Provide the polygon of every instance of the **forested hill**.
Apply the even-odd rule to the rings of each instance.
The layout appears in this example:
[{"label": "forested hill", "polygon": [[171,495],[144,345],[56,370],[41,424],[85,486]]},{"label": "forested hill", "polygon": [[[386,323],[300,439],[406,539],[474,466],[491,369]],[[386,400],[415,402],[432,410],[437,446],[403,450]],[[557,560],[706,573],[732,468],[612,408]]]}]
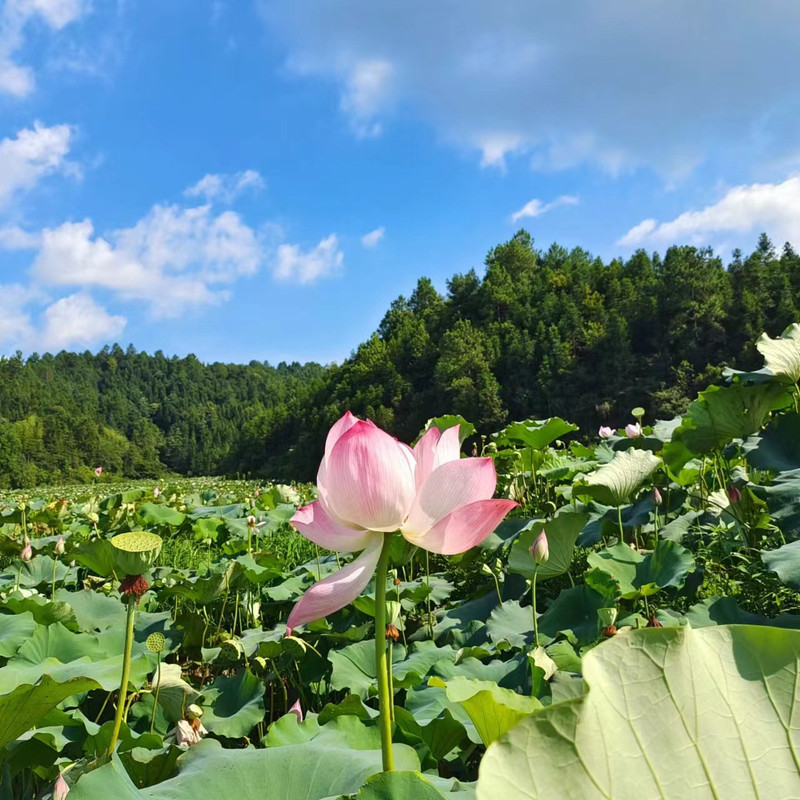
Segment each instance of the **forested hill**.
[{"label": "forested hill", "polygon": [[750,256],[735,252],[728,264],[708,250],[675,245],[662,256],[639,251],[626,261],[603,262],[580,249],[536,251],[530,236],[523,231],[488,253],[483,276],[474,271],[453,276],[444,297],[423,277],[410,297],[394,300],[375,334],[340,366],[200,363],[195,357],[171,358],[112,347],[93,353],[16,357],[0,361],[0,484],[19,486],[86,478],[96,464],[113,474],[154,476],[166,469],[184,473],[247,473],[297,479],[313,477],[327,428],[348,407],[409,441],[430,416],[457,411],[488,433],[512,419],[561,415],[588,429],[629,421],[630,408],[642,404],[651,418],[681,412],[695,392],[716,378],[723,364],[747,368],[759,365],[752,342],[765,330],[775,336],[800,316],[800,256],[787,244],[779,254],[764,234]]}]

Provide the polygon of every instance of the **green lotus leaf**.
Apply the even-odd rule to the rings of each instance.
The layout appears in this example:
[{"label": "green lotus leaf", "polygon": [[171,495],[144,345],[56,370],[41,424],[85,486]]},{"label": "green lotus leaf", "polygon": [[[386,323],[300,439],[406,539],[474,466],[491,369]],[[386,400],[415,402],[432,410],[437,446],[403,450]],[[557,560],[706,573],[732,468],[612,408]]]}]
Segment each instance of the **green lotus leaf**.
[{"label": "green lotus leaf", "polygon": [[[523,575],[527,579],[531,581],[536,571],[537,582],[562,575],[568,571],[571,563],[576,541],[581,530],[589,518],[587,513],[575,510],[571,507],[565,507],[553,519],[542,525],[535,525],[530,529],[522,532],[511,548],[507,570]],[[543,529],[548,539],[549,557],[545,563],[536,566],[529,549]]]},{"label": "green lotus leaf", "polygon": [[533,800],[572,796],[582,800],[717,799],[721,798],[787,800],[800,795],[800,771],[798,764],[800,697],[796,691],[800,658],[800,632],[764,627],[734,626],[693,630],[687,627],[642,629],[619,634],[587,653],[582,661],[588,692],[583,696],[553,704],[527,718],[489,747],[479,769],[477,800]]},{"label": "green lotus leaf", "polygon": [[229,738],[241,738],[249,735],[253,728],[264,719],[265,712],[264,699],[264,683],[248,670],[241,670],[238,674],[231,676],[218,676],[213,683],[202,691],[202,704],[204,709],[203,724],[210,733]]},{"label": "green lotus leaf", "polygon": [[775,339],[770,338],[766,333],[762,333],[756,343],[756,348],[764,358],[766,367],[773,375],[783,378],[792,383],[796,383],[800,378],[800,324],[794,323],[785,329],[781,336]]},{"label": "green lotus leaf", "polygon": [[660,459],[647,450],[631,449],[615,454],[612,460],[587,476],[584,483],[575,486],[573,492],[580,496],[587,496],[607,505],[618,506],[628,502],[660,465]]},{"label": "green lotus leaf", "polygon": [[543,420],[530,419],[523,422],[513,422],[498,434],[498,439],[506,439],[521,443],[528,447],[538,450],[544,449],[561,436],[579,429],[577,425],[567,422],[558,416]]}]

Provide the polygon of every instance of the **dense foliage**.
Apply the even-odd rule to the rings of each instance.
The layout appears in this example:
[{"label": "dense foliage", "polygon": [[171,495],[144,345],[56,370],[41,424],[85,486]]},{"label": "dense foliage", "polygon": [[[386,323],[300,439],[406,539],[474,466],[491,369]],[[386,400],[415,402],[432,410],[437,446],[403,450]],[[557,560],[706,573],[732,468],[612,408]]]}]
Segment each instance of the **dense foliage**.
[{"label": "dense foliage", "polygon": [[470,419],[486,434],[511,419],[563,415],[588,429],[613,420],[636,404],[657,418],[682,412],[696,391],[718,377],[721,364],[750,369],[758,360],[752,344],[763,329],[775,335],[800,315],[800,256],[787,244],[779,256],[765,235],[747,258],[737,251],[728,265],[706,248],[672,247],[662,256],[639,251],[626,261],[605,263],[579,248],[569,251],[555,245],[545,252],[536,249],[529,235],[523,231],[488,253],[483,277],[472,271],[451,277],[445,298],[424,278],[409,297],[395,300],[374,335],[340,366],[200,363],[195,357],[169,358],[114,347],[97,353],[17,357],[0,361],[0,485],[17,486],[88,477],[90,468],[103,464],[108,473],[134,477],[155,476],[166,469],[183,474],[245,474],[312,479],[326,430],[345,409],[367,416],[402,439],[412,438],[428,418],[451,410]]},{"label": "dense foliage", "polygon": [[[286,633],[290,608],[316,581],[339,571],[350,556],[320,550],[286,524],[297,506],[314,498],[315,488],[202,479],[121,485],[113,495],[96,486],[51,489],[44,497],[7,492],[0,511],[0,798],[49,800],[55,780],[67,780],[70,800],[182,800],[201,796],[304,800],[441,800],[454,794],[479,800],[535,800],[556,797],[687,800],[799,797],[800,675],[800,324],[777,339],[758,338],[759,370],[727,373],[725,383],[702,391],[682,416],[652,424],[644,409],[636,408],[626,432],[604,430],[602,438],[558,417],[511,423],[492,433],[482,447],[497,468],[498,495],[519,501],[519,508],[476,548],[454,557],[430,556],[392,532],[385,609],[377,612],[377,579],[348,607]],[[143,529],[165,540],[158,561],[148,563],[140,604],[135,606],[112,543],[120,533]],[[390,633],[391,742],[396,772],[382,773],[377,713],[376,620],[386,616]],[[126,613],[132,622],[130,672],[121,669]],[[448,415],[428,424],[471,432],[466,420]]]}]

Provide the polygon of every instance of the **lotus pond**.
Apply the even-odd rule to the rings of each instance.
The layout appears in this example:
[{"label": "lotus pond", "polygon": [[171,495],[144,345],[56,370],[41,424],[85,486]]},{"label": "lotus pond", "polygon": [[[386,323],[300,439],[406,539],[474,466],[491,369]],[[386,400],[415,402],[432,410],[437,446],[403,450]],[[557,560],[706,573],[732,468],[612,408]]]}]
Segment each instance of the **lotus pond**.
[{"label": "lotus pond", "polygon": [[[64,487],[0,496],[0,800],[189,800],[193,798],[413,800],[571,798],[795,798],[800,796],[800,596],[800,324],[775,339],[760,337],[763,370],[728,374],[726,384],[703,391],[681,418],[649,421],[643,408],[597,434],[558,418],[524,420],[482,438],[459,416],[434,418],[409,459],[408,498],[426,496],[419,477],[447,469],[482,475],[445,485],[435,501],[457,509],[444,522],[419,500],[397,525],[357,525],[358,502],[336,480],[336,449],[326,456],[319,487],[298,485],[206,479]],[[409,524],[430,510],[427,528]]]}]

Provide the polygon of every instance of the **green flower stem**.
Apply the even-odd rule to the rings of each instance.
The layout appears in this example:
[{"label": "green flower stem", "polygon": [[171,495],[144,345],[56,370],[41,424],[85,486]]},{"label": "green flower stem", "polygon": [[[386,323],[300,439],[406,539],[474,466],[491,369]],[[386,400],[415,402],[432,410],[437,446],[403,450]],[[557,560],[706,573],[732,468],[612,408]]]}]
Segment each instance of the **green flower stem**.
[{"label": "green flower stem", "polygon": [[536,583],[538,572],[538,563],[534,570],[534,575],[531,583],[532,599],[532,608],[534,632],[534,643],[537,648],[539,645],[538,622],[537,614],[536,591]]},{"label": "green flower stem", "polygon": [[52,585],[51,600],[53,601],[55,600],[56,582],[56,572],[58,563],[58,559],[54,557],[53,562]]},{"label": "green flower stem", "polygon": [[383,771],[393,771],[392,731],[391,706],[393,699],[390,693],[387,662],[386,623],[386,585],[390,544],[390,535],[385,536],[375,576],[375,663],[378,688]]},{"label": "green flower stem", "polygon": [[113,730],[107,753],[109,757],[113,754],[119,734],[125,710],[125,703],[129,679],[131,658],[134,630],[134,619],[136,604],[135,598],[131,595],[128,599],[126,634],[123,657],[123,666]]},{"label": "green flower stem", "polygon": [[150,733],[153,734],[158,706],[161,677],[161,654],[159,651],[158,655],[157,682],[155,692],[153,712],[151,722]]}]

